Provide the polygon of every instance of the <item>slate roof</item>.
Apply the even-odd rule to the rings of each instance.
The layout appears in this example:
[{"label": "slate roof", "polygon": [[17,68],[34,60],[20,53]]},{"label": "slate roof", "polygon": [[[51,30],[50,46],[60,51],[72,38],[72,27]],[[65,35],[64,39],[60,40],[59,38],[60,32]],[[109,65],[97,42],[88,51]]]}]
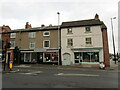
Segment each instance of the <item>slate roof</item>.
[{"label": "slate roof", "polygon": [[[61,28],[74,27],[88,26],[102,25],[104,24],[105,25],[104,23],[98,19],[97,20],[95,19],[87,19],[89,20],[84,20],[74,21],[64,22],[62,23]],[[103,26],[105,27],[107,26]]]},{"label": "slate roof", "polygon": [[25,29],[17,29],[9,31],[5,31],[1,32],[0,33],[10,33],[23,32],[30,32],[39,31],[52,30],[58,30],[58,26],[45,26],[43,27],[37,27]]},{"label": "slate roof", "polygon": [[36,31],[49,30],[57,30],[58,28],[58,26],[45,26],[43,27],[37,27],[25,29],[17,29],[13,31]]},{"label": "slate roof", "polygon": [[[90,19],[86,20],[82,20],[74,21],[62,22],[62,26],[61,24],[60,28],[76,27],[89,26],[101,25],[102,30],[103,29],[107,29],[106,25],[102,22],[104,21],[100,21],[99,19],[95,20],[97,19]],[[42,27],[37,27],[26,29],[17,29],[9,31],[0,32],[1,33],[10,33],[23,32],[28,32],[39,31],[52,30],[58,30],[58,26],[46,26]]]}]

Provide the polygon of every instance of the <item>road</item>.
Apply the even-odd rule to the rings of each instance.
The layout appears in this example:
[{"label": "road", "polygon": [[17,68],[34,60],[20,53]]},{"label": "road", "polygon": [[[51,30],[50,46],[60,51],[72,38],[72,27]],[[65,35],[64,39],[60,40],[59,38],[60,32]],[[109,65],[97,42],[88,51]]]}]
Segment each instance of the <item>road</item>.
[{"label": "road", "polygon": [[118,72],[116,71],[106,71],[100,70],[102,71],[93,70],[69,69],[55,69],[37,68],[19,68],[20,71],[19,72],[7,73],[3,73],[2,78],[2,84],[3,88],[118,88]]}]

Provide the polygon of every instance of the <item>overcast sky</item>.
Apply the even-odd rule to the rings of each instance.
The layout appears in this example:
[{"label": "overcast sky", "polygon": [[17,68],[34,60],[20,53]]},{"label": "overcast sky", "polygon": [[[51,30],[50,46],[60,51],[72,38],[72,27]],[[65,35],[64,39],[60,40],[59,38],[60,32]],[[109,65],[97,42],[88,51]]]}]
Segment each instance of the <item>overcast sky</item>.
[{"label": "overcast sky", "polygon": [[50,25],[48,24],[57,25],[58,23],[58,19],[57,12],[60,12],[60,25],[62,22],[69,21],[80,20],[89,19],[93,19],[96,13],[99,15],[100,20],[104,22],[106,25],[108,29],[109,48],[109,52],[113,52],[112,40],[111,33],[111,18],[113,17],[117,17],[114,21],[113,19],[113,24],[115,37],[116,53],[118,50],[118,1],[120,0],[0,0],[0,26],[5,25],[9,25],[11,29],[20,29],[25,27],[25,23],[28,22],[33,26],[31,27],[39,27],[42,25],[40,24]]}]

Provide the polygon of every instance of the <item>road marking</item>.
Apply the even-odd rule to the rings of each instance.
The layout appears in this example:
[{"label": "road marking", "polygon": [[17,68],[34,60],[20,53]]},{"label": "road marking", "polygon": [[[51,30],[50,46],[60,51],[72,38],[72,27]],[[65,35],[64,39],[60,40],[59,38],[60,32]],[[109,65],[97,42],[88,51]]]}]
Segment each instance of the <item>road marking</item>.
[{"label": "road marking", "polygon": [[99,76],[99,75],[87,74],[69,74],[59,73],[54,75],[61,76]]},{"label": "road marking", "polygon": [[41,71],[31,71],[33,72],[23,73],[17,73],[19,74],[30,75],[37,75],[43,72]]}]

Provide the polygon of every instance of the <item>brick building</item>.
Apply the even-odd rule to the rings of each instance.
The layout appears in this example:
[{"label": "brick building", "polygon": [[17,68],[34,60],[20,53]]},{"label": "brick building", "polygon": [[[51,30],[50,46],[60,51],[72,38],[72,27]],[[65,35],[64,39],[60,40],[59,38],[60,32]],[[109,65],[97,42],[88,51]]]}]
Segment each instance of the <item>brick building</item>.
[{"label": "brick building", "polygon": [[[20,49],[20,57],[18,61],[17,62],[19,61],[19,63],[35,63],[33,62],[42,63],[59,63],[59,58],[61,58],[62,64],[63,65],[68,65],[79,64],[90,63],[99,64],[99,62],[106,62],[104,63],[108,66],[110,66],[109,57],[108,39],[107,32],[107,28],[103,21],[100,21],[99,17],[100,16],[96,14],[94,18],[95,19],[81,20],[77,21],[63,22],[61,26],[60,27],[60,32],[58,32],[58,26],[54,26],[50,25],[49,26],[41,25],[41,27],[35,27],[33,28],[29,22],[26,22],[25,29],[21,29],[13,30],[10,32],[8,33],[11,33],[10,40],[9,40],[11,43],[11,50],[14,50],[16,46]],[[57,44],[62,44],[60,45],[61,49],[61,51],[59,54],[59,45]],[[58,41],[58,38],[60,38],[60,41]]]},{"label": "brick building", "polygon": [[11,35],[14,37],[11,37],[11,49],[15,49],[16,45],[18,47],[21,53],[20,54],[20,59],[19,63],[51,63],[58,64],[58,26],[54,26],[50,25],[49,26],[41,25],[41,27],[36,27],[32,28],[32,26],[28,23],[30,22],[26,22],[25,29],[20,29],[12,30],[12,31]]},{"label": "brick building", "polygon": [[[12,31],[10,30],[12,29],[8,26],[4,25],[0,27],[0,32],[2,32],[0,35],[1,46],[0,51],[1,51],[2,59],[0,60],[6,60],[6,63],[9,63],[10,59],[14,60],[13,59],[13,50],[12,50],[7,46],[10,46],[10,34],[8,32]],[[7,32],[8,33],[6,33],[6,32]]]}]

